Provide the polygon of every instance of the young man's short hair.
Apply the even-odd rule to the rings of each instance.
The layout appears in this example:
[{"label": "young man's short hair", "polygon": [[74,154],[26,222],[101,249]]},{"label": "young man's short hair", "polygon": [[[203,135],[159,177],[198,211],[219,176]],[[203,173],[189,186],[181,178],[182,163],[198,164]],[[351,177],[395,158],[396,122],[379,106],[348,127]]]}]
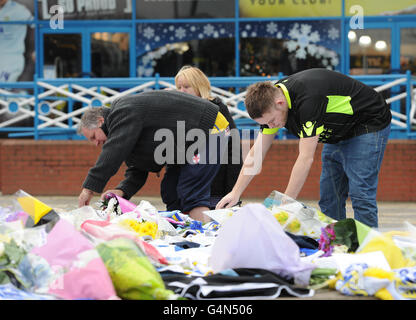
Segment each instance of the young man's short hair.
[{"label": "young man's short hair", "polygon": [[247,111],[252,119],[260,118],[266,112],[274,105],[275,99],[278,93],[278,90],[273,83],[269,81],[260,82],[250,85],[247,90],[245,100],[245,104]]}]

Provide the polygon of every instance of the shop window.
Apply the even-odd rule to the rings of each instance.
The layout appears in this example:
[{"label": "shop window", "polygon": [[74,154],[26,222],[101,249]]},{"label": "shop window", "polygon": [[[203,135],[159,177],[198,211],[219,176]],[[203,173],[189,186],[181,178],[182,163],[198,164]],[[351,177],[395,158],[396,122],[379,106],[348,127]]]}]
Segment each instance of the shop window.
[{"label": "shop window", "polygon": [[[411,70],[412,75],[416,75],[416,28],[402,28],[400,31],[400,40],[401,38],[400,47],[400,72],[404,74],[407,70]],[[404,99],[401,100],[400,110],[402,114],[406,114],[406,103]],[[407,88],[402,88],[400,92],[405,92]],[[416,113],[413,118],[416,119]],[[404,120],[401,121],[405,122]]]},{"label": "shop window", "polygon": [[241,76],[275,76],[280,72],[285,75],[289,75],[302,70],[319,67],[335,70],[339,70],[340,34],[339,22],[321,21],[300,21],[296,22],[266,21],[260,22],[244,22],[240,24],[241,49],[240,58]]},{"label": "shop window", "polygon": [[387,74],[392,72],[391,67],[391,42],[390,29],[357,29],[353,30],[350,30],[348,35],[350,46],[350,74],[354,75],[367,74]]},{"label": "shop window", "polygon": [[123,33],[97,32],[91,34],[91,69],[93,77],[129,77],[129,33]]},{"label": "shop window", "polygon": [[416,73],[416,28],[402,28],[400,33],[401,37],[400,36],[401,41],[400,48],[400,67],[402,72],[405,72],[406,70],[410,70],[414,76]]},{"label": "shop window", "polygon": [[72,34],[44,34],[44,68],[43,73],[45,78],[57,78],[78,77],[82,77],[82,55],[81,34],[77,33]]},{"label": "shop window", "polygon": [[138,24],[137,55],[137,76],[142,77],[150,77],[158,73],[162,76],[174,76],[183,65],[190,64],[197,66],[203,70],[209,76],[230,76],[234,75],[235,46],[234,31],[234,25],[231,23],[189,23],[179,24],[168,23],[164,24]]}]

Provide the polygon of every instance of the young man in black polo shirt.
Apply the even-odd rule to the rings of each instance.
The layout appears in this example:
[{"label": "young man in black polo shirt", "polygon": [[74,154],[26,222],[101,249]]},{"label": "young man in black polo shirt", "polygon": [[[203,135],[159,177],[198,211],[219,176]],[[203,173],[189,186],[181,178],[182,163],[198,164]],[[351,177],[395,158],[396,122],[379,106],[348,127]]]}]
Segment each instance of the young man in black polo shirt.
[{"label": "young man in black polo shirt", "polygon": [[[371,227],[378,227],[378,220],[376,198],[379,171],[390,131],[391,112],[382,96],[373,89],[360,82],[340,73],[323,69],[311,69],[297,73],[279,81],[275,84],[264,82],[254,84],[248,88],[245,103],[250,117],[260,124],[262,130],[249,154],[249,159],[257,159],[261,164],[279,129],[285,127],[291,133],[299,138],[299,153],[292,170],[285,194],[296,199],[303,186],[311,167],[318,142],[324,143],[322,154],[322,169],[320,183],[320,199],[319,204],[323,213],[337,220],[346,219],[345,207],[347,196],[351,198],[355,219]],[[248,172],[249,166],[246,159],[234,189],[218,203],[217,208],[232,206],[237,201],[256,173]]]}]

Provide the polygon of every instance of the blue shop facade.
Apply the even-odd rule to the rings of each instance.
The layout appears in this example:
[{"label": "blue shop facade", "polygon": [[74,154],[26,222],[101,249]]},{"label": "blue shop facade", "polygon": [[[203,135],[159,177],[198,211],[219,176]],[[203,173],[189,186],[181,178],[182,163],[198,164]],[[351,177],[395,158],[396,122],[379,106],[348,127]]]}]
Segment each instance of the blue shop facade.
[{"label": "blue shop facade", "polygon": [[[26,93],[30,83],[40,79],[47,81],[58,81],[78,79],[139,79],[159,77],[170,80],[183,65],[199,66],[215,84],[215,79],[228,79],[235,82],[246,77],[262,77],[275,78],[313,67],[327,68],[367,80],[375,86],[386,81],[391,77],[407,76],[409,83],[389,89],[394,93],[413,92],[412,86],[416,72],[416,4],[414,0],[397,0],[392,2],[368,0],[160,0],[2,0],[0,11],[0,57],[5,69],[0,71],[0,86],[5,90],[23,88]],[[394,102],[394,109],[405,113],[407,108],[411,109],[411,98],[409,93],[409,98]],[[22,56],[24,66],[19,74],[7,67],[13,64],[13,59]],[[237,91],[245,86],[236,84]],[[14,47],[10,43],[24,42]],[[230,83],[225,87],[232,88],[234,83]],[[11,108],[3,102],[1,106]]]}]

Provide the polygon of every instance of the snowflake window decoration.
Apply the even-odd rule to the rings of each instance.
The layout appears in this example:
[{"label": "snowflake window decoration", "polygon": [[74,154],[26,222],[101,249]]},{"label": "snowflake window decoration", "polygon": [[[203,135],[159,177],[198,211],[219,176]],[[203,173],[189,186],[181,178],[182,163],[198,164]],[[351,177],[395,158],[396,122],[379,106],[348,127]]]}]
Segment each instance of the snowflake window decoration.
[{"label": "snowflake window decoration", "polygon": [[210,24],[206,24],[208,25],[205,25],[203,29],[203,33],[208,36],[210,36],[214,34],[215,30],[214,26]]},{"label": "snowflake window decoration", "polygon": [[278,30],[277,24],[273,22],[271,22],[266,25],[266,31],[270,34],[275,34]]},{"label": "snowflake window decoration", "polygon": [[286,44],[289,52],[295,51],[296,58],[301,59],[306,59],[307,52],[312,55],[313,55],[317,52],[316,43],[320,41],[320,34],[316,31],[311,32],[312,28],[311,25],[303,24],[300,25],[296,22],[293,27],[288,34],[291,39]]},{"label": "snowflake window decoration", "polygon": [[183,39],[186,35],[186,30],[184,28],[180,27],[175,31],[175,37],[178,39]]},{"label": "snowflake window decoration", "polygon": [[328,31],[328,38],[332,40],[335,40],[339,38],[339,30],[336,28],[332,26]]},{"label": "snowflake window decoration", "polygon": [[153,38],[155,34],[154,29],[150,27],[146,27],[143,31],[143,36],[148,39],[152,39]]}]

